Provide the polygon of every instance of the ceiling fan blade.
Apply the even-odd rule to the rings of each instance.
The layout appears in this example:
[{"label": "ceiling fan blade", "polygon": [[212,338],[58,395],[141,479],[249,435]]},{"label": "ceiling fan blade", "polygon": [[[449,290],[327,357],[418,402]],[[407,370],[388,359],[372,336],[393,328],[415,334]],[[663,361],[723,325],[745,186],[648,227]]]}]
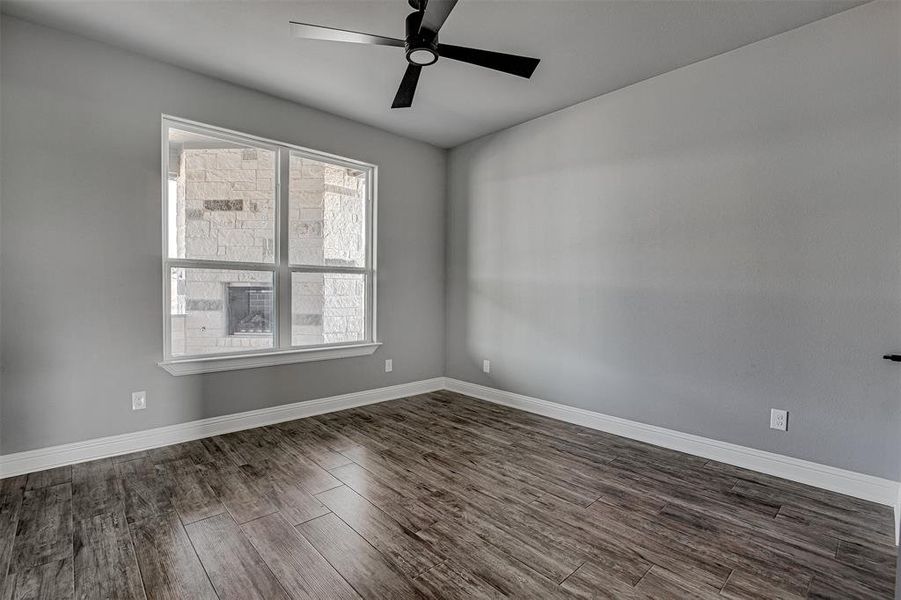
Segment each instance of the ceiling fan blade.
[{"label": "ceiling fan blade", "polygon": [[403,77],[392,105],[392,109],[397,108],[410,107],[412,103],[415,92],[422,67],[418,65],[409,64]]},{"label": "ceiling fan blade", "polygon": [[526,78],[530,78],[540,61],[539,59],[453,45],[443,44],[438,44],[438,52],[441,57],[468,63]]},{"label": "ceiling fan blade", "polygon": [[400,47],[404,47],[404,40],[364,33],[290,21],[293,37],[309,39],[377,45]]},{"label": "ceiling fan blade", "polygon": [[420,26],[420,31],[425,28],[434,34],[436,34],[442,26],[456,4],[458,0],[427,0]]}]

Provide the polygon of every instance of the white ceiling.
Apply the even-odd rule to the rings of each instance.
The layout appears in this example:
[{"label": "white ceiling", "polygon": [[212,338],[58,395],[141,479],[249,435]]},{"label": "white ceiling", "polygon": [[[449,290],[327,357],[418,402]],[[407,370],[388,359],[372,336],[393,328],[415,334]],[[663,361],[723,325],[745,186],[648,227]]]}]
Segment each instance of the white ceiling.
[{"label": "white ceiling", "polygon": [[757,41],[863,3],[853,0],[461,0],[441,30],[441,42],[533,56],[543,59],[531,81],[444,59],[423,71],[412,109],[391,109],[390,105],[406,65],[402,49],[296,39],[291,37],[288,21],[293,20],[402,38],[405,15],[411,10],[405,0],[266,1],[262,0],[200,1],[3,0],[2,12],[120,46],[152,57],[447,148],[653,76]]}]

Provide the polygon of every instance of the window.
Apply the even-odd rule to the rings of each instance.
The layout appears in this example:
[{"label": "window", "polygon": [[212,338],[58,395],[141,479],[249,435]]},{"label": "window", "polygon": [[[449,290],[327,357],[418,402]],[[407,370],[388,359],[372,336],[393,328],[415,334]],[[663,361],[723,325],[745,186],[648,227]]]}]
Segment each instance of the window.
[{"label": "window", "polygon": [[376,349],[374,316],[375,268],[373,257],[375,166],[179,119],[163,118],[163,179],[164,360],[159,364],[173,374],[196,373],[370,354]]}]

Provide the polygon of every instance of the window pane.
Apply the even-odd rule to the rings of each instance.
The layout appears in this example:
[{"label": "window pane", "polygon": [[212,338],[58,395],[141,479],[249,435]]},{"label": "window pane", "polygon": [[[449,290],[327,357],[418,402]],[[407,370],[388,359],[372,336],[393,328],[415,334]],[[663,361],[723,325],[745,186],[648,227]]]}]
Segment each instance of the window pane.
[{"label": "window pane", "polygon": [[273,273],[265,271],[186,268],[172,268],[170,272],[171,352],[173,356],[180,356],[237,352],[274,347],[275,311],[273,291]]},{"label": "window pane", "polygon": [[292,345],[301,346],[357,341],[364,341],[366,337],[365,328],[366,312],[365,308],[366,286],[363,274],[351,273],[296,273],[292,274]]},{"label": "window pane", "polygon": [[289,207],[289,254],[291,264],[300,265],[365,267],[366,263],[366,216],[367,178],[365,172],[304,157],[292,152],[290,160]]},{"label": "window pane", "polygon": [[273,262],[275,255],[275,210],[276,152],[209,136],[170,128],[168,150],[169,154],[168,193],[170,227],[169,256],[175,258],[253,262]]}]

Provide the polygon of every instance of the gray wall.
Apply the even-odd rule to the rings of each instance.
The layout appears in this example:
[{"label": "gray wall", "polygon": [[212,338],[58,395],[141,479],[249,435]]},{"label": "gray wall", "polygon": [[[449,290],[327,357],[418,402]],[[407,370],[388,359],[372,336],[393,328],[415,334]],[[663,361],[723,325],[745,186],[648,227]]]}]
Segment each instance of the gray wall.
[{"label": "gray wall", "polygon": [[[3,123],[0,246],[0,317],[2,344],[0,451],[7,453],[447,374],[601,412],[897,479],[901,412],[901,370],[878,359],[882,352],[901,350],[901,266],[899,6],[888,2],[871,4],[590,101],[458,148],[448,164],[449,201],[445,207],[445,153],[433,147],[20,20],[3,17],[0,108]],[[159,114],[166,112],[380,164],[379,329],[385,346],[371,357],[181,378],[172,377],[156,366],[161,350]],[[767,429],[768,408],[785,407],[792,412],[788,434]],[[131,412],[130,391],[149,390],[149,409]],[[482,358],[492,359],[492,376],[481,374]],[[447,296],[445,292],[445,209],[447,214]],[[396,361],[393,374],[382,372],[387,356]]]},{"label": "gray wall", "polygon": [[[443,375],[445,151],[60,32],[4,16],[2,36],[2,231],[2,412],[2,453],[7,453]],[[379,333],[384,345],[373,356],[176,379],[156,366],[162,351],[160,235],[160,113],[176,115],[379,164]],[[148,389],[148,410],[132,412],[130,391]],[[394,358],[394,373],[384,374],[383,359]]]},{"label": "gray wall", "polygon": [[[4,420],[3,415],[2,390],[2,359],[0,359],[0,454],[2,454],[2,433]],[[2,214],[2,204],[3,174],[2,160],[0,160],[0,214]],[[2,115],[2,54],[0,54],[0,115]],[[2,35],[4,16],[0,12],[0,52],[2,52],[2,47],[3,35]],[[2,149],[2,118],[0,118],[0,152]],[[2,289],[2,258],[0,258],[0,289]],[[0,243],[0,256],[2,256],[2,243]],[[2,335],[2,327],[0,327],[0,335]],[[0,232],[0,238],[2,238],[2,232]],[[2,298],[2,292],[0,292],[0,298]],[[2,316],[2,310],[0,310],[0,316]]]},{"label": "gray wall", "polygon": [[[449,160],[447,375],[595,411],[893,479],[899,478],[900,368],[880,359],[884,352],[901,350],[901,152],[901,96],[898,3],[876,2],[580,104],[454,149]],[[770,406],[790,410],[789,433],[767,428]],[[492,359],[491,376],[481,373],[482,358]]]}]

